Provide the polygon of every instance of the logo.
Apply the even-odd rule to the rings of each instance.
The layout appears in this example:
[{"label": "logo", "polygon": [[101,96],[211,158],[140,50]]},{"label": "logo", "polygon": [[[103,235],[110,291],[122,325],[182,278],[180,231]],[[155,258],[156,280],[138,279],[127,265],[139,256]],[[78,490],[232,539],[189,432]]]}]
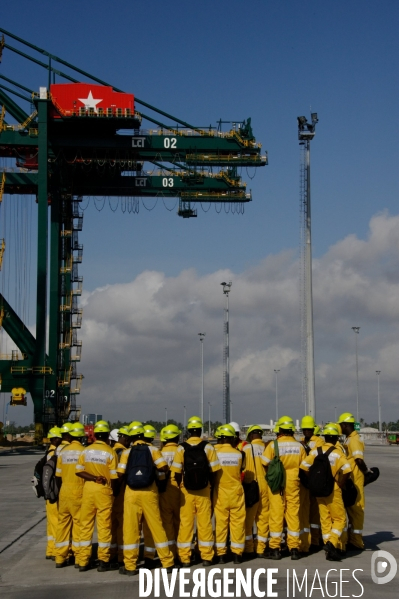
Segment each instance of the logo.
[{"label": "logo", "polygon": [[[397,571],[397,564],[396,560],[393,555],[388,552],[383,550],[380,550],[373,553],[371,557],[371,573],[372,581],[376,584],[385,584],[393,580],[396,575]],[[385,575],[381,576],[380,575],[386,573],[389,563],[390,569]]]},{"label": "logo", "polygon": [[142,473],[140,470],[136,472],[136,475],[142,475]]}]

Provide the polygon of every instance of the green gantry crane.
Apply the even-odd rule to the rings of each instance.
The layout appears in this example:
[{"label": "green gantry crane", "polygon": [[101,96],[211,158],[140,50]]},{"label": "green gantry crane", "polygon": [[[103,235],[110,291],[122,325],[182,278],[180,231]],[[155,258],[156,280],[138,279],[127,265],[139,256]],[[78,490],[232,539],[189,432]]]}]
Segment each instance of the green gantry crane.
[{"label": "green gantry crane", "polygon": [[[252,199],[237,171],[242,166],[264,167],[268,161],[254,137],[250,119],[232,124],[230,131],[222,132],[222,121],[215,127],[196,127],[141,100],[123,92],[79,68],[0,28],[0,60],[5,49],[48,70],[49,85],[38,93],[0,73],[0,157],[15,158],[16,169],[0,171],[0,202],[4,194],[34,195],[38,204],[36,337],[34,337],[4,297],[0,294],[0,324],[19,349],[6,359],[0,359],[1,391],[15,393],[15,403],[21,402],[21,388],[30,393],[34,404],[35,439],[38,444],[50,427],[66,419],[79,419],[80,411],[76,398],[80,391],[83,375],[77,372],[83,346],[77,335],[82,323],[82,311],[78,301],[84,281],[77,271],[83,255],[83,248],[78,239],[84,222],[80,204],[83,196],[141,198],[150,197],[179,198],[178,215],[184,218],[197,217],[193,202],[232,204],[239,211]],[[84,83],[55,68],[55,62],[86,79]],[[19,106],[21,100],[35,106],[31,115]],[[8,43],[4,36],[27,48],[29,54]],[[151,116],[135,109],[137,104],[151,110]],[[143,129],[142,120],[148,121],[154,129]],[[5,247],[0,239],[0,266]],[[115,98],[104,106],[103,96]],[[69,83],[55,84],[55,76]],[[75,91],[75,96],[72,102],[65,100]],[[37,59],[37,53],[46,58],[47,62]],[[17,123],[8,123],[8,115]],[[158,119],[165,116],[169,124]],[[9,94],[19,98],[18,104]]]}]

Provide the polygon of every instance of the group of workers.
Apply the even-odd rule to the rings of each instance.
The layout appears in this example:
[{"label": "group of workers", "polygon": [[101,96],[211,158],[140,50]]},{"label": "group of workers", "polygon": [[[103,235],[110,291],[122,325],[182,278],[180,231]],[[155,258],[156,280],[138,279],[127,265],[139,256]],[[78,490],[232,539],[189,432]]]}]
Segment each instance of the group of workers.
[{"label": "group of workers", "polygon": [[[343,413],[336,423],[328,423],[321,432],[311,416],[305,416],[301,423],[303,438],[295,440],[295,426],[292,418],[283,415],[273,429],[277,440],[264,442],[262,426],[253,425],[248,428],[246,441],[241,441],[238,423],[223,424],[215,431],[216,445],[203,439],[201,418],[194,416],[187,421],[187,441],[180,443],[181,431],[175,424],[167,424],[160,433],[161,448],[154,445],[157,433],[153,426],[136,421],[112,431],[106,421],[98,421],[94,428],[95,442],[86,447],[82,443],[86,431],[81,423],[67,423],[49,430],[50,446],[46,457],[57,456],[56,474],[61,485],[57,503],[47,502],[47,559],[55,560],[56,567],[61,568],[72,563],[83,573],[91,567],[92,539],[96,520],[98,540],[98,572],[117,568],[121,574],[132,576],[138,573],[139,554],[145,559],[145,567],[152,568],[157,554],[163,568],[171,573],[173,567],[189,567],[197,556],[204,566],[226,562],[229,551],[235,564],[257,557],[278,560],[288,551],[293,561],[323,546],[328,560],[339,561],[349,549],[364,549],[362,535],[364,516],[364,474],[369,471],[364,461],[364,445],[355,429],[355,417],[349,413]],[[313,497],[306,486],[306,479],[314,461],[322,453],[327,453],[334,481],[332,493],[327,497]],[[266,476],[278,459],[285,472],[285,485],[273,493]],[[342,492],[349,477],[357,488],[357,499],[352,507],[344,508]],[[144,555],[140,554],[140,539],[144,537]]]}]

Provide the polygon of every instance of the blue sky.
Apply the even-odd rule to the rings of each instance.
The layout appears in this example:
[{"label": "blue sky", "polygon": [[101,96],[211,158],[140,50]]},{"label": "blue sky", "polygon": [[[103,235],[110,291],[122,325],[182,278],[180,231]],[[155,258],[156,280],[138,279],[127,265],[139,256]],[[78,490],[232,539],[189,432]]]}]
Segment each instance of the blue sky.
[{"label": "blue sky", "polygon": [[[199,209],[198,219],[183,220],[159,204],[149,213],[141,206],[139,215],[112,213],[108,206],[98,214],[92,203],[87,207],[82,237],[85,258],[81,268],[86,292],[98,287],[131,282],[145,270],[157,270],[169,277],[178,277],[182,270],[194,268],[200,277],[219,270],[243,274],[267,257],[288,249],[297,252],[299,237],[299,152],[296,117],[317,110],[320,120],[312,147],[312,205],[314,258],[322,258],[334,244],[351,234],[366,240],[371,217],[385,210],[393,216],[398,214],[398,28],[399,6],[395,1],[305,2],[234,1],[226,2],[126,2],[114,7],[103,1],[81,3],[72,1],[60,8],[59,3],[43,1],[32,10],[32,3],[21,0],[17,9],[10,3],[2,9],[1,26],[142,99],[193,124],[206,125],[220,119],[242,120],[250,115],[255,135],[269,155],[269,166],[247,174],[243,168],[242,175],[253,195],[253,202],[247,205],[244,216],[216,214],[213,208],[206,214]],[[47,82],[44,72],[5,51],[0,71],[35,89]]]}]

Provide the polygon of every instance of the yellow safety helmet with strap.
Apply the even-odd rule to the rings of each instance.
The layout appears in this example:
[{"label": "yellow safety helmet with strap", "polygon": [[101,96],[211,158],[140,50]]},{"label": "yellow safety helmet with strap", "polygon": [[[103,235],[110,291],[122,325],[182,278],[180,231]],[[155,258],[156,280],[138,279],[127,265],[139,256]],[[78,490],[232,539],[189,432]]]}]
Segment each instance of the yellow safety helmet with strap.
[{"label": "yellow safety helmet with strap", "polygon": [[156,436],[157,432],[155,428],[152,425],[148,424],[144,424],[143,426],[144,430],[144,434],[145,438],[152,439],[154,439]]},{"label": "yellow safety helmet with strap", "polygon": [[233,426],[229,424],[223,424],[225,425],[221,425],[218,429],[219,433],[219,438],[226,437],[235,437],[235,432],[236,432]]},{"label": "yellow safety helmet with strap", "polygon": [[283,416],[278,420],[277,424],[279,428],[287,430],[292,430],[292,427],[295,426],[292,418],[288,416]]},{"label": "yellow safety helmet with strap", "polygon": [[73,423],[71,422],[65,422],[60,428],[61,435],[64,434],[68,433],[69,434],[71,429],[73,425]]},{"label": "yellow safety helmet with strap", "polygon": [[162,429],[164,438],[166,440],[172,439],[179,436],[181,433],[181,431],[176,424],[168,424]]},{"label": "yellow safety helmet with strap", "polygon": [[249,427],[247,431],[247,435],[248,437],[250,433],[257,432],[263,435],[263,430],[261,426],[256,424],[254,424]]},{"label": "yellow safety helmet with strap", "polygon": [[196,416],[193,416],[189,418],[187,425],[187,429],[202,429],[203,425],[203,423],[200,417]]},{"label": "yellow safety helmet with strap", "polygon": [[353,414],[351,413],[343,413],[339,416],[338,423],[338,424],[347,423],[355,423],[355,419]]},{"label": "yellow safety helmet with strap", "polygon": [[61,430],[59,427],[55,426],[56,427],[52,427],[48,432],[48,438],[62,438],[61,431]]},{"label": "yellow safety helmet with strap", "polygon": [[144,434],[144,426],[139,422],[138,422],[132,426],[129,427],[129,432],[130,436],[134,436],[142,434]]},{"label": "yellow safety helmet with strap", "polygon": [[130,436],[130,434],[128,426],[122,426],[118,431],[118,435],[123,435]]},{"label": "yellow safety helmet with strap", "polygon": [[140,421],[132,421],[128,426],[129,429],[135,426],[140,425],[138,426],[143,426],[143,423]]},{"label": "yellow safety helmet with strap", "polygon": [[301,429],[314,429],[316,425],[316,424],[313,417],[308,415],[307,415],[303,417],[301,421]]},{"label": "yellow safety helmet with strap", "polygon": [[85,432],[84,425],[78,422],[74,422],[72,427],[70,431],[70,435],[77,438],[83,437],[85,436]]},{"label": "yellow safety helmet with strap", "polygon": [[107,421],[103,420],[99,420],[94,426],[94,433],[109,433],[110,431],[110,427]]},{"label": "yellow safety helmet with strap", "polygon": [[325,436],[325,435],[330,436],[339,436],[340,433],[339,432],[337,426],[332,423],[330,423],[325,425],[322,431],[322,435]]}]

